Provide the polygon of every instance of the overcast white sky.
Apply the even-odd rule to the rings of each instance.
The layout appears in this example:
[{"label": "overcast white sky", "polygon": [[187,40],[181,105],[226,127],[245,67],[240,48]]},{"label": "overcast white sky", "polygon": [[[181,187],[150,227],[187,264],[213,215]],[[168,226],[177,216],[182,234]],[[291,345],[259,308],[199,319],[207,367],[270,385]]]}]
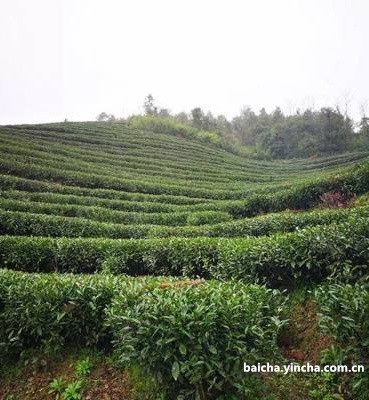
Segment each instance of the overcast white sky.
[{"label": "overcast white sky", "polygon": [[0,124],[70,120],[93,120],[101,110],[119,115],[139,112],[145,96],[151,92],[158,104],[169,108],[175,112],[199,106],[230,117],[238,113],[242,106],[249,105],[258,111],[264,105],[269,111],[279,104],[287,113],[299,107],[350,102],[350,111],[360,117],[360,104],[369,98],[369,0],[364,0],[150,0],[0,0]]}]

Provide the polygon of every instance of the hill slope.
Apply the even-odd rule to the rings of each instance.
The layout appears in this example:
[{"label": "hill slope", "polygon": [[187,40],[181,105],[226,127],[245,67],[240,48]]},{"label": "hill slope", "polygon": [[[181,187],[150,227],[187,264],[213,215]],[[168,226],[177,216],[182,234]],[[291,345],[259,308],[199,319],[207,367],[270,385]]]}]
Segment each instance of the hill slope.
[{"label": "hill slope", "polygon": [[[250,393],[252,398],[263,398],[276,387],[287,388],[299,391],[294,398],[308,398],[309,388],[322,383],[322,378],[304,378],[297,387],[293,379],[283,382],[261,376],[263,390],[242,375],[241,361],[261,362],[292,354],[291,346],[302,348],[306,337],[297,342],[296,338],[304,335],[291,329],[301,329],[302,321],[294,315],[296,306],[295,293],[299,296],[304,288],[318,285],[316,298],[309,294],[298,306],[309,314],[309,341],[318,340],[317,311],[319,306],[326,332],[322,346],[305,346],[303,361],[320,358],[318,352],[333,342],[346,351],[344,335],[360,336],[364,329],[369,304],[364,283],[368,276],[369,208],[367,198],[355,199],[369,191],[369,153],[349,153],[327,158],[273,162],[252,160],[229,152],[225,149],[188,138],[133,128],[125,123],[86,123],[0,126],[0,356],[14,361],[24,350],[66,348],[70,344],[108,349],[111,341],[120,364],[129,369],[133,360],[161,382],[158,390],[167,393],[168,398],[215,398],[221,394]],[[346,360],[368,360],[360,344],[353,353],[351,348]],[[356,329],[335,323],[345,312],[356,324]],[[338,310],[325,293],[341,299],[346,308]],[[352,295],[363,311],[360,315],[349,304]],[[293,294],[288,301],[284,292],[270,289],[286,289]],[[362,393],[367,393],[364,380],[358,386]],[[283,334],[289,337],[288,343],[281,344]],[[288,328],[286,318],[293,320]]]}]

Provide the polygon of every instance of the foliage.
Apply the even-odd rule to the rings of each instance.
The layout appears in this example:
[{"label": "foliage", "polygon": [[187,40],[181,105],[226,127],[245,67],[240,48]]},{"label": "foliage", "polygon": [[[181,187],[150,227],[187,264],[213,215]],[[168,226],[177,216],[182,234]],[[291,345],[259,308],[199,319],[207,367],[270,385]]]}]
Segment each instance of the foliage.
[{"label": "foliage", "polygon": [[217,145],[220,141],[218,134],[214,132],[203,131],[177,122],[171,118],[158,117],[152,116],[134,116],[130,118],[129,122],[132,127],[138,129],[146,129],[152,131],[161,133],[165,133],[175,135],[180,137],[184,137],[195,138],[206,143],[211,143]]},{"label": "foliage", "polygon": [[66,381],[62,378],[55,378],[49,385],[50,391],[49,389],[49,394],[52,394],[56,396],[55,399],[57,400],[61,400],[63,397],[63,393],[67,385]]},{"label": "foliage", "polygon": [[354,364],[359,365],[364,365],[366,371],[363,373],[357,373],[352,378],[352,392],[355,399],[366,399],[369,389],[369,381],[367,371],[369,367],[369,324],[369,288],[367,283],[357,283],[353,285],[334,284],[321,286],[320,288],[316,289],[315,294],[320,312],[320,324],[323,332],[333,336],[333,337],[343,353],[339,352],[331,353],[330,360],[336,355],[334,361],[338,364],[337,359],[342,362],[342,358],[350,366]]},{"label": "foliage", "polygon": [[259,146],[273,158],[301,158],[347,151],[347,148],[352,148],[355,135],[353,128],[353,121],[346,115],[342,114],[339,108],[323,108],[315,111],[307,108],[303,113],[298,111],[286,117],[278,106],[270,115],[263,109],[257,114],[249,108],[243,109],[240,115],[235,117],[232,122],[232,126],[244,144]]},{"label": "foliage", "polygon": [[177,285],[160,286],[152,291],[142,294],[135,292],[115,297],[112,305],[108,312],[108,320],[114,334],[115,351],[122,364],[137,363],[144,369],[155,376],[172,394],[181,395],[185,398],[203,398],[211,393],[243,392],[242,382],[246,379],[242,368],[243,362],[254,363],[274,357],[278,354],[276,341],[278,332],[285,322],[281,318],[283,302],[279,293],[255,286],[245,286],[238,283],[221,283],[209,282],[181,287]]},{"label": "foliage", "polygon": [[320,198],[322,202],[322,207],[329,208],[341,208],[345,206],[346,200],[342,194],[340,193],[324,193]]},{"label": "foliage", "polygon": [[89,374],[93,366],[93,364],[89,358],[88,357],[86,358],[78,361],[78,362],[75,368],[75,373],[77,378],[82,378]]},{"label": "foliage", "polygon": [[[200,107],[193,108],[189,114],[182,112],[172,116],[167,109],[158,110],[154,103],[154,98],[150,95],[146,97],[144,107],[146,116],[137,115],[130,117],[130,121],[134,120],[134,126],[148,127],[159,132],[168,131],[175,134],[184,131],[197,129],[202,132],[213,132],[217,135],[222,146],[236,152],[241,153],[246,149],[256,158],[265,159],[269,158],[280,159],[313,157],[338,153],[353,149],[367,150],[369,145],[369,129],[368,118],[363,117],[359,125],[359,132],[354,131],[354,122],[347,114],[343,114],[339,107],[324,107],[318,110],[308,108],[302,112],[298,110],[292,114],[286,116],[278,106],[269,114],[263,107],[258,114],[249,107],[243,108],[240,114],[229,120],[223,115],[215,117],[209,110],[206,114]],[[201,135],[194,135],[194,137],[202,139]],[[144,118],[151,118],[150,122]]]},{"label": "foliage", "polygon": [[369,163],[366,162],[344,173],[328,178],[316,180],[297,185],[293,188],[279,191],[271,194],[268,193],[256,194],[249,196],[243,206],[238,205],[230,208],[230,213],[234,216],[251,216],[263,213],[281,211],[287,208],[298,209],[307,209],[316,206],[320,203],[322,197],[331,192],[341,193],[339,195],[346,199],[351,197],[356,194],[360,194],[369,191]]},{"label": "foliage", "polygon": [[[364,289],[349,284],[368,281],[369,245],[368,206],[361,195],[369,192],[369,165],[365,151],[336,154],[344,148],[362,150],[366,137],[366,120],[362,124],[353,143],[351,122],[337,110],[328,109],[286,117],[279,109],[269,115],[265,110],[254,116],[250,109],[232,122],[196,108],[188,115],[171,116],[168,110],[157,108],[152,97],[146,100],[146,115],[133,117],[130,121],[64,123],[0,127],[0,269],[0,286],[0,361],[21,355],[32,367],[49,365],[43,353],[59,354],[63,346],[97,346],[110,350],[113,337],[118,360],[128,364],[136,379],[150,366],[142,382],[142,390],[164,396],[160,386],[166,385],[167,399],[212,396],[221,398],[267,398],[267,388],[279,381],[241,374],[240,362],[270,360],[278,356],[276,341],[279,329],[283,324],[284,295],[270,289],[281,288],[290,290],[329,281],[326,291],[330,298],[323,301],[322,326],[343,343],[322,352],[322,363],[338,359],[367,361],[367,307]],[[74,383],[52,382],[55,395],[76,399],[81,397],[84,378],[92,368],[92,361],[86,357],[77,362]],[[311,390],[310,396],[327,398],[337,391],[337,376],[328,374],[318,378],[316,387],[305,387],[296,398]],[[360,397],[367,388],[366,376],[356,375],[352,393]],[[292,157],[311,153],[311,159],[268,161],[268,158]],[[239,135],[247,147],[235,148],[231,137]],[[286,378],[280,389],[291,382]]]},{"label": "foliage", "polygon": [[308,228],[285,234],[276,234],[270,237],[226,239],[222,238],[173,238],[138,240],[119,240],[78,238],[74,239],[62,238],[15,237],[7,236],[0,237],[0,263],[9,268],[27,271],[91,272],[104,270],[117,274],[141,275],[146,274],[196,277],[228,279],[238,279],[248,282],[261,282],[273,287],[292,287],[320,282],[330,276],[342,281],[353,281],[359,277],[367,276],[366,265],[369,259],[368,249],[369,233],[366,213],[349,216],[344,223]]},{"label": "foliage", "polygon": [[0,327],[0,355],[18,353],[26,348],[41,346],[48,347],[64,345],[69,343],[90,345],[102,342],[106,339],[106,329],[103,325],[104,312],[114,293],[115,280],[108,277],[88,276],[77,279],[69,275],[45,275],[27,274],[21,275],[4,270],[0,270]]},{"label": "foliage", "polygon": [[[171,378],[164,377],[160,384],[178,382],[172,388],[176,390],[203,391],[208,389],[217,393],[225,388],[246,390],[250,382],[244,382],[245,386],[240,386],[244,377],[241,365],[243,361],[259,361],[275,355],[277,351],[277,333],[284,323],[283,316],[284,304],[283,297],[279,292],[260,287],[231,282],[175,280],[147,278],[141,279],[116,278],[107,276],[76,276],[65,274],[26,274],[0,270],[0,357],[7,357],[18,354],[26,349],[43,346],[65,346],[69,343],[84,345],[93,345],[98,342],[108,347],[111,337],[115,338],[116,357],[122,361],[128,357],[130,363],[147,363],[152,368],[160,362],[159,370],[163,371],[170,367]],[[78,379],[68,385],[63,381],[54,381],[49,389],[62,399],[78,399],[83,379],[92,367],[91,361],[86,357],[77,363],[75,372]],[[141,353],[141,359],[128,352],[131,341],[138,341],[135,352],[146,347],[146,352]],[[157,341],[147,341],[147,335],[157,328]],[[131,327],[130,336],[121,341],[126,331],[125,326]],[[155,352],[147,351],[152,347]],[[157,321],[155,325],[148,321]]]}]

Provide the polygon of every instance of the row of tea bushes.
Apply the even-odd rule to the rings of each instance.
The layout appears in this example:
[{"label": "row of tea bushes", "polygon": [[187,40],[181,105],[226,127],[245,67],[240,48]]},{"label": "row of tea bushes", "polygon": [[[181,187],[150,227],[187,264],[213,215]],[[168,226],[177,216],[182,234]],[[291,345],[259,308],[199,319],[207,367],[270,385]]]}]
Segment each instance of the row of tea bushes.
[{"label": "row of tea bushes", "polygon": [[[163,204],[158,202],[134,201],[124,200],[108,199],[97,197],[69,194],[63,194],[48,192],[13,190],[2,190],[0,194],[3,199],[11,199],[21,201],[57,204],[61,204],[87,206],[103,208],[114,210],[127,212],[154,213],[160,213],[177,212],[182,211],[184,206],[167,204]],[[1,182],[1,175],[0,177],[0,184]]]},{"label": "row of tea bushes", "polygon": [[[302,213],[288,212],[235,221],[218,223],[220,221],[226,221],[230,218],[228,214],[222,212],[208,211],[190,213],[154,214],[120,213],[120,216],[125,223],[119,223],[99,222],[99,219],[111,219],[119,213],[104,209],[89,207],[81,207],[57,206],[43,203],[21,202],[0,199],[0,234],[24,236],[79,237],[101,237],[121,239],[138,238],[193,237],[239,237],[271,235],[276,233],[291,232],[310,226],[323,225],[342,222],[354,217],[369,218],[369,205],[354,209],[320,210]],[[87,213],[82,215],[88,216],[90,211],[89,219],[69,216],[61,216],[57,213],[65,213],[69,215]],[[189,224],[185,226],[161,226],[160,223],[170,222],[175,225],[175,221],[179,224]],[[136,216],[138,220],[150,220],[152,224],[134,224]],[[25,212],[1,210],[4,206],[8,209],[20,209],[29,211]],[[31,211],[47,212],[47,214],[35,214]]]},{"label": "row of tea bushes", "polygon": [[[194,140],[188,140],[182,136],[180,140],[172,136],[158,132],[128,128],[127,124],[121,122],[112,124],[102,123],[68,123],[60,124],[36,125],[2,127],[2,132],[11,133],[13,138],[23,134],[37,139],[46,138],[51,141],[73,144],[75,149],[83,145],[84,150],[88,147],[121,155],[121,149],[125,148],[125,155],[139,149],[144,154],[145,158],[155,157],[159,152],[159,159],[165,159],[173,154],[181,154],[180,161],[189,160],[193,162],[201,162],[204,158],[212,165],[222,165],[228,168],[238,166],[242,171],[249,170],[261,171],[265,169],[272,173],[277,171],[278,175],[282,171],[290,173],[296,171],[308,171],[314,169],[326,169],[331,166],[336,166],[359,160],[367,156],[367,152],[359,152],[342,154],[314,159],[295,160],[291,162],[286,162],[253,160],[245,157],[238,157],[221,149],[202,144]],[[227,161],[226,166],[223,161]]]},{"label": "row of tea bushes", "polygon": [[350,367],[354,364],[364,366],[365,371],[351,376],[352,389],[352,398],[363,400],[367,399],[369,391],[369,377],[368,373],[369,367],[369,286],[367,281],[360,283],[358,282],[352,285],[346,284],[338,284],[324,285],[315,290],[315,296],[318,306],[320,321],[320,326],[324,335],[327,335],[333,339],[337,347],[336,351],[332,352],[327,362],[335,365],[346,364]]},{"label": "row of tea bushes", "polygon": [[[147,224],[116,224],[96,221],[92,219],[41,214],[36,214],[28,212],[12,211],[6,211],[0,210],[0,234],[5,235],[7,234],[11,235],[63,237],[96,237],[119,238],[144,238],[150,236],[150,232],[154,229],[155,225]],[[194,225],[208,223],[211,221],[216,222],[229,219],[229,215],[225,213],[210,211],[203,211],[185,215],[187,223]],[[42,205],[37,207],[42,210]],[[99,211],[97,208],[96,212],[98,215]]]},{"label": "row of tea bushes", "polygon": [[[27,147],[21,148],[17,145],[8,146],[4,144],[0,150],[0,157],[4,157],[7,154],[11,154],[11,160],[15,162],[21,162],[25,159],[31,164],[40,167],[54,168],[61,169],[66,172],[71,171],[78,173],[83,173],[93,175],[105,176],[108,178],[143,181],[150,182],[154,184],[162,182],[165,184],[177,184],[187,186],[193,184],[199,189],[211,189],[215,186],[220,190],[240,190],[248,182],[270,182],[278,179],[268,176],[247,176],[242,179],[233,179],[238,177],[237,173],[231,175],[232,179],[224,179],[215,175],[211,176],[197,172],[191,173],[170,168],[163,168],[156,170],[150,167],[149,161],[147,161],[146,168],[142,168],[140,163],[138,167],[131,163],[112,162],[111,158],[104,162],[100,157],[88,157],[82,153],[72,151],[70,152],[61,150],[59,144],[54,150],[46,149],[42,151],[36,150],[41,146],[33,144],[33,142],[25,142]],[[280,176],[278,180],[284,179]]]},{"label": "row of tea bushes", "polygon": [[[83,166],[92,168],[92,172],[96,167],[101,172],[106,171],[108,166],[112,171],[112,176],[132,177],[148,175],[154,177],[159,176],[166,180],[172,178],[176,180],[192,180],[198,182],[199,186],[210,184],[226,185],[231,188],[232,183],[251,182],[265,182],[285,180],[289,177],[299,178],[298,172],[278,173],[271,169],[264,171],[261,165],[259,169],[257,166],[239,169],[224,165],[215,165],[203,155],[192,160],[183,160],[180,153],[175,161],[165,159],[165,153],[162,159],[151,159],[150,152],[146,153],[144,147],[140,156],[124,155],[117,149],[118,154],[96,150],[88,150],[85,145],[81,150],[76,144],[68,145],[62,144],[57,137],[47,140],[36,138],[25,137],[18,131],[16,140],[13,134],[5,135],[0,129],[0,138],[3,142],[2,152],[25,157],[31,157],[35,162],[35,157],[40,161],[50,160],[57,161],[70,161],[68,167],[73,166],[75,170],[79,170]],[[175,151],[171,148],[170,155],[175,155]],[[142,162],[142,156],[145,156],[145,163]],[[119,174],[119,171],[124,171],[124,174]]]},{"label": "row of tea bushes", "polygon": [[151,225],[130,225],[116,224],[100,222],[82,218],[66,217],[51,215],[35,214],[26,212],[8,211],[0,211],[0,234],[3,235],[9,234],[14,235],[35,236],[66,237],[98,237],[121,238],[138,238],[145,237]]},{"label": "row of tea bushes", "polygon": [[21,201],[13,198],[9,199],[2,198],[0,193],[0,209],[3,210],[40,214],[82,218],[94,221],[107,222],[126,225],[130,224],[141,225],[145,224],[175,226],[213,224],[231,220],[231,216],[228,213],[219,211],[198,211],[190,212],[186,211],[180,212],[162,213],[151,213],[125,212],[92,206],[46,203],[29,201]]},{"label": "row of tea bushes", "polygon": [[349,198],[369,191],[369,162],[365,162],[360,164],[340,175],[315,180],[301,184],[296,185],[295,187],[273,193],[263,193],[250,195],[242,206],[236,205],[230,208],[229,212],[235,217],[253,216],[258,214],[282,211],[287,208],[292,209],[306,209],[311,208],[317,205],[321,202],[321,196],[327,193],[339,193],[344,197]]},{"label": "row of tea bushes", "polygon": [[[203,188],[194,182],[171,179],[155,179],[143,176],[127,178],[116,176],[111,176],[111,171],[91,173],[89,169],[78,171],[61,163],[52,164],[31,158],[25,166],[23,157],[14,157],[10,160],[2,160],[0,164],[0,171],[31,179],[56,181],[68,185],[84,186],[90,188],[95,188],[160,195],[168,195],[173,196],[178,195],[217,200],[240,200],[250,193],[254,185],[240,185],[225,187],[221,187],[217,184],[207,184]],[[260,193],[248,199],[244,206],[233,210],[234,215],[251,215],[265,211],[274,211],[273,207],[277,207],[280,201],[284,200],[283,207],[296,208],[307,208],[317,203],[321,195],[329,191],[340,191],[358,194],[368,190],[369,163],[365,162],[359,167],[349,169],[339,176],[325,176],[316,180],[307,179],[305,183],[298,183],[295,188],[282,190],[282,184],[274,185],[274,191],[279,189],[279,195],[277,200],[266,194]]]},{"label": "row of tea bushes", "polygon": [[341,224],[308,228],[292,233],[274,235],[270,237],[231,239],[219,238],[175,238],[136,240],[88,239],[0,236],[0,265],[13,269],[28,271],[94,272],[104,270],[117,274],[142,275],[146,274],[197,277],[207,278],[212,277],[224,280],[233,279],[249,282],[261,282],[273,287],[292,287],[321,281],[332,275],[339,280],[354,280],[358,277],[368,275],[367,267],[369,260],[369,229],[368,218],[353,217]]},{"label": "row of tea bushes", "polygon": [[246,189],[236,191],[232,191],[224,189],[218,189],[216,184],[211,188],[205,188],[197,187],[195,182],[188,181],[186,184],[173,180],[162,180],[158,179],[154,180],[149,177],[145,178],[147,179],[110,177],[108,173],[102,174],[87,172],[81,172],[67,169],[63,163],[42,163],[31,160],[26,164],[21,157],[17,158],[13,157],[12,159],[0,159],[0,172],[23,177],[28,179],[47,180],[73,186],[81,186],[93,189],[105,189],[135,193],[137,192],[146,194],[179,196],[192,197],[207,199],[239,199],[245,196]]},{"label": "row of tea bushes", "polygon": [[[36,156],[43,159],[63,160],[63,157],[68,157],[73,164],[78,166],[76,159],[82,161],[87,162],[102,168],[109,166],[113,168],[116,167],[122,169],[127,173],[157,176],[158,175],[164,178],[171,178],[186,179],[207,182],[227,183],[252,180],[258,177],[253,169],[246,169],[240,171],[236,168],[225,167],[223,171],[216,173],[220,166],[214,165],[208,169],[204,169],[204,164],[208,162],[204,157],[191,160],[176,160],[175,166],[169,165],[173,168],[168,168],[169,164],[174,162],[164,159],[151,158],[149,153],[145,153],[145,149],[142,149],[142,155],[145,155],[146,162],[142,164],[142,157],[137,157],[130,155],[122,155],[119,150],[105,152],[97,149],[79,148],[75,143],[67,145],[61,143],[59,138],[37,138],[37,142],[27,134],[18,132],[15,140],[13,134],[6,135],[0,130],[0,137],[4,144],[1,150],[14,154],[28,156]],[[286,175],[276,174],[271,170],[268,175],[268,171],[259,171],[259,179],[262,181],[269,181],[273,179],[285,179]],[[27,146],[22,148],[18,147],[20,143]],[[176,154],[172,148],[170,154]]]},{"label": "row of tea bushes", "polygon": [[283,319],[284,301],[278,292],[268,290],[259,286],[247,286],[234,282],[202,282],[194,281],[191,286],[181,286],[173,284],[161,289],[152,291],[149,296],[136,297],[118,296],[113,299],[112,307],[108,311],[108,320],[114,334],[115,355],[123,366],[128,364],[139,365],[158,381],[162,381],[169,398],[175,398],[179,395],[184,399],[213,398],[220,393],[248,395],[250,375],[243,373],[243,363],[256,364],[278,359],[277,339],[279,330],[287,322]]},{"label": "row of tea bushes", "polygon": [[[87,196],[89,202],[98,205],[91,197],[102,199],[145,202],[150,202],[150,204],[137,204],[137,212],[168,211],[168,207],[175,205],[189,205],[182,211],[219,210],[230,213],[235,218],[245,217],[264,213],[282,211],[288,208],[293,209],[307,209],[318,205],[321,201],[321,196],[327,193],[340,193],[343,197],[348,198],[369,191],[369,163],[365,162],[353,168],[340,175],[329,178],[323,178],[297,185],[293,188],[282,189],[278,186],[270,187],[251,187],[244,194],[246,201],[239,200],[217,201],[201,198],[191,198],[183,196],[165,195],[152,195],[148,194],[123,192],[110,189],[103,189],[81,188],[77,186],[65,186],[22,178],[0,175],[0,182],[4,189],[15,189],[32,192],[46,192],[65,194],[77,196]],[[126,205],[120,205],[115,202],[111,206],[120,209]],[[135,204],[128,205],[130,210],[134,210]],[[152,205],[158,201],[161,205]],[[105,206],[110,206],[107,202]]]},{"label": "row of tea bushes", "polygon": [[161,383],[170,396],[184,395],[188,399],[205,393],[209,395],[220,392],[241,393],[247,389],[243,368],[243,361],[251,364],[278,358],[277,338],[279,331],[285,322],[283,318],[285,302],[281,293],[261,287],[232,282],[224,283],[212,281],[190,281],[146,278],[138,279],[96,275],[90,276],[75,276],[67,274],[25,274],[0,269],[0,359],[16,355],[29,348],[54,349],[71,344],[84,346],[97,345],[107,346],[113,341],[116,358],[125,366],[132,364],[139,365],[158,380],[160,376],[164,379]]},{"label": "row of tea bushes", "polygon": [[292,232],[309,226],[324,225],[343,222],[352,216],[369,217],[369,206],[363,206],[352,209],[320,209],[303,212],[288,211],[279,213],[271,214],[219,223],[213,225],[191,226],[167,227],[154,227],[148,232],[148,237],[198,237],[202,236],[209,237],[235,237],[262,236],[285,232]]},{"label": "row of tea bushes", "polygon": [[0,185],[3,190],[14,190],[39,193],[40,192],[52,194],[70,195],[88,197],[93,197],[97,199],[121,201],[127,201],[143,203],[147,202],[168,205],[193,205],[201,203],[204,203],[205,199],[181,196],[161,195],[155,195],[140,193],[136,193],[105,189],[94,188],[94,189],[83,187],[67,185],[61,185],[57,183],[39,180],[28,179],[21,177],[3,174],[0,174]]}]

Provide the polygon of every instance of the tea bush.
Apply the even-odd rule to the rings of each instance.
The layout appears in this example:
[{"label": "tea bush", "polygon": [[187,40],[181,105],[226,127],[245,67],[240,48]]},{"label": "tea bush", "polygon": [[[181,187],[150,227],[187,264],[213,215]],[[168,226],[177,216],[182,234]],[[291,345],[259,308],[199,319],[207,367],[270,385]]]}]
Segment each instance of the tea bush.
[{"label": "tea bush", "polygon": [[280,292],[269,290],[262,286],[246,285],[236,282],[196,281],[161,278],[128,278],[105,275],[35,274],[22,273],[2,269],[0,273],[0,360],[17,357],[22,351],[32,348],[54,351],[68,345],[79,346],[101,346],[108,349],[113,339],[115,358],[124,365],[140,363],[146,371],[155,371],[155,375],[171,394],[184,394],[188,398],[195,394],[247,391],[250,378],[243,373],[243,362],[255,363],[278,358],[277,337],[280,329],[285,323],[285,298]]},{"label": "tea bush", "polygon": [[282,211],[287,208],[294,209],[307,209],[318,205],[321,201],[321,197],[330,192],[340,193],[344,198],[349,198],[369,191],[369,163],[365,162],[339,175],[328,178],[323,178],[300,184],[291,189],[281,190],[273,194],[256,194],[249,196],[243,206],[238,205],[231,207],[229,211],[234,217],[247,216],[252,216],[263,213]]},{"label": "tea bush", "polygon": [[212,281],[181,286],[177,285],[160,286],[153,290],[142,295],[135,292],[129,295],[116,296],[108,312],[108,323],[114,335],[114,343],[115,353],[122,365],[138,364],[146,371],[152,374],[167,390],[169,398],[176,398],[180,395],[187,399],[194,398],[205,399],[223,393],[232,393],[245,394],[249,377],[243,371],[243,361],[252,364],[278,358],[277,338],[279,330],[286,323],[283,319],[284,301],[280,293],[256,286],[247,286],[234,282],[218,283]]},{"label": "tea bush", "polygon": [[[154,222],[160,225],[146,224],[123,224],[107,222],[100,222],[93,219],[106,218],[102,209],[91,210],[91,218],[83,218],[67,216],[42,214],[20,211],[0,210],[0,234],[45,236],[60,237],[84,237],[131,238],[198,237],[233,237],[260,236],[293,231],[310,226],[344,222],[353,217],[369,217],[369,206],[352,209],[326,210],[317,210],[309,212],[286,212],[234,221],[228,221],[230,217],[226,213],[209,211],[189,213],[157,214],[149,214],[149,218],[137,218]],[[50,207],[45,204],[29,207],[29,203],[19,209],[36,209],[40,211],[63,212],[75,208],[63,207]],[[193,225],[181,226],[160,226],[165,220],[174,224],[174,220],[186,222]],[[127,222],[136,218],[136,213],[121,213]],[[9,201],[11,205],[9,209],[18,208],[17,202]],[[83,207],[87,217],[90,207]],[[112,213],[109,218],[113,219],[116,213]],[[3,204],[0,198],[0,208]],[[225,222],[219,223],[220,219]],[[206,225],[195,225],[209,223]]]},{"label": "tea bush", "polygon": [[118,282],[116,278],[105,276],[81,276],[77,278],[71,275],[61,275],[53,274],[45,275],[17,273],[5,270],[0,270],[0,355],[6,356],[15,355],[30,347],[42,347],[63,346],[68,344],[90,345],[106,341],[109,335],[103,323],[105,308],[110,303]]},{"label": "tea bush", "polygon": [[51,215],[89,219],[93,221],[127,225],[131,224],[140,225],[147,224],[173,226],[212,224],[231,220],[230,215],[224,212],[218,211],[197,211],[193,212],[189,211],[165,213],[161,212],[157,213],[148,213],[126,212],[107,209],[100,207],[48,203],[25,201],[20,201],[13,199],[2,199],[0,196],[0,210],[17,211],[30,213]]},{"label": "tea bush", "polygon": [[368,283],[357,283],[353,285],[343,285],[335,284],[322,286],[315,290],[315,296],[319,307],[320,317],[320,324],[323,333],[332,336],[336,344],[344,353],[345,360],[348,365],[356,364],[359,365],[364,365],[365,369],[364,373],[355,374],[352,378],[352,398],[363,400],[367,398],[369,391],[369,380],[367,371],[369,367],[369,287]]},{"label": "tea bush", "polygon": [[358,216],[365,217],[369,217],[369,207],[364,206],[353,209],[315,210],[304,212],[294,212],[289,211],[278,213],[265,215],[211,225],[193,226],[161,227],[152,227],[148,232],[149,237],[198,237],[202,236],[209,237],[235,237],[258,236],[270,235],[275,233],[292,232],[309,226],[324,225],[343,222],[352,217]]},{"label": "tea bush", "polygon": [[18,269],[27,271],[54,270],[66,272],[91,272],[104,270],[117,274],[121,273],[135,275],[147,274],[213,278],[225,280],[230,279],[237,279],[247,282],[260,282],[272,287],[292,287],[320,282],[328,277],[333,277],[340,281],[353,281],[358,278],[368,276],[367,268],[369,257],[369,226],[366,217],[355,216],[340,224],[308,228],[291,233],[274,235],[270,237],[230,239],[220,238],[173,238],[138,240],[122,240],[78,238],[52,238],[0,236],[0,264],[12,269]]},{"label": "tea bush", "polygon": [[106,322],[105,311],[119,291],[120,296],[136,293],[141,293],[161,284],[162,279],[150,277],[139,279],[94,274],[96,275],[49,274],[23,273],[0,269],[0,358],[18,354],[22,351],[29,348],[46,348],[69,345],[84,346],[92,346],[98,344],[104,346],[109,346],[112,336]]}]

